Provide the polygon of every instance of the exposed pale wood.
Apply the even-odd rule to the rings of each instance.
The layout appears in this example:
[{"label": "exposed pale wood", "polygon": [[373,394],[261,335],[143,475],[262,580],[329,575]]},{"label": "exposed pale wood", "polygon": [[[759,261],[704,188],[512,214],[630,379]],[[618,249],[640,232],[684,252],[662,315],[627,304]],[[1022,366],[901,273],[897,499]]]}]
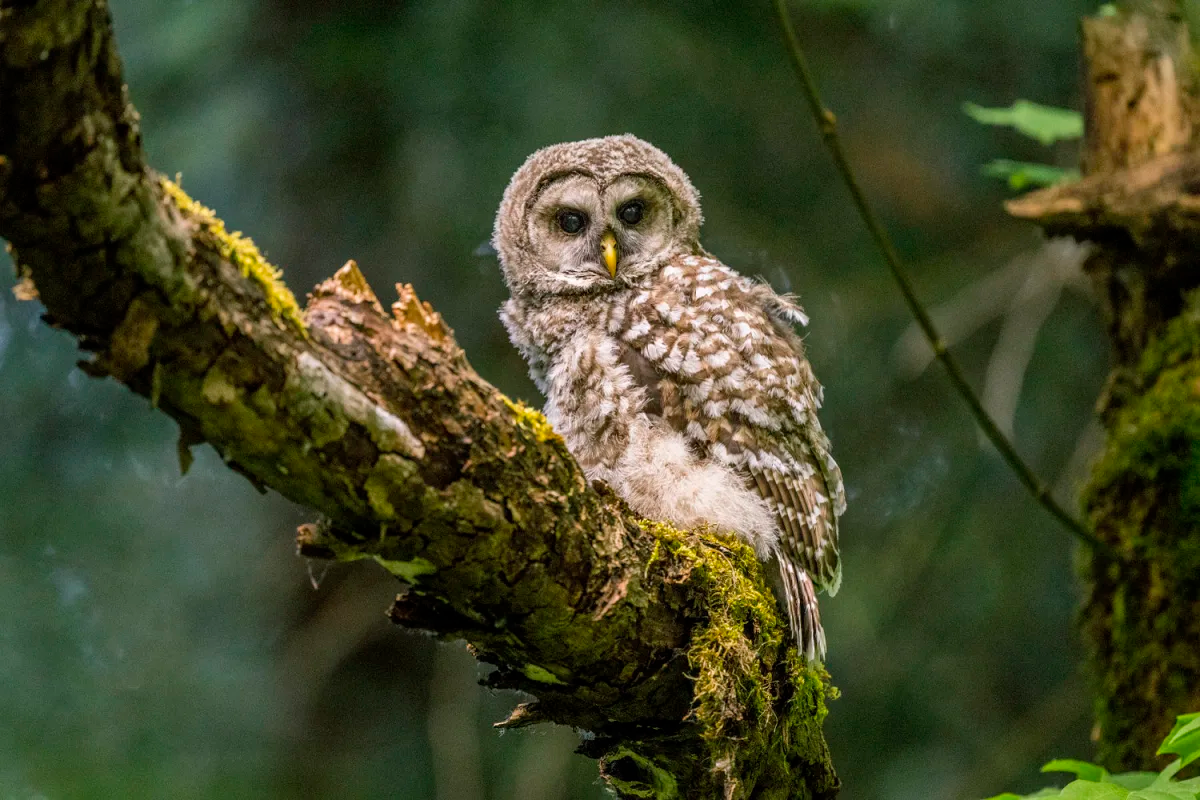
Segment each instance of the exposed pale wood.
[{"label": "exposed pale wood", "polygon": [[1147,3],[1147,11],[1124,16],[1086,18],[1082,24],[1085,78],[1085,142],[1082,167],[1085,174],[1098,174],[1134,166],[1155,158],[1186,149],[1191,141],[1195,112],[1189,69],[1177,66],[1188,63],[1190,48],[1185,26],[1163,7],[1177,3]]}]

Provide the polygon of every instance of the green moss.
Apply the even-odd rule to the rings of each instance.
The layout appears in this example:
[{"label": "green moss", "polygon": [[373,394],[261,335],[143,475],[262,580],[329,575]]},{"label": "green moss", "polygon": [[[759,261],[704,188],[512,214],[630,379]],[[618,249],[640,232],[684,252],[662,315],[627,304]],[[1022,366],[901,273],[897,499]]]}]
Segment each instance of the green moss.
[{"label": "green moss", "polygon": [[1104,455],[1094,468],[1092,478],[1084,499],[1089,509],[1104,504],[1115,486],[1135,480],[1158,484],[1169,477],[1180,490],[1180,509],[1192,519],[1200,521],[1200,421],[1200,292],[1193,292],[1183,313],[1169,324],[1163,333],[1146,348],[1138,369],[1137,380],[1146,390],[1122,408],[1110,430],[1110,438]]},{"label": "green moss", "polygon": [[1161,335],[1151,342],[1144,351],[1139,366],[1139,374],[1143,382],[1154,378],[1165,369],[1182,363],[1186,361],[1200,358],[1200,290],[1193,290],[1185,296],[1184,311],[1168,325]]},{"label": "green moss", "polygon": [[372,559],[389,572],[407,583],[415,584],[420,576],[435,573],[437,567],[431,562],[422,558],[417,558],[410,561],[400,561],[390,560],[378,555],[372,555]]},{"label": "green moss", "polygon": [[753,549],[741,540],[706,530],[682,531],[662,522],[638,520],[638,524],[657,540],[646,571],[661,563],[661,569],[681,570],[703,587],[704,619],[695,629],[687,655],[694,680],[693,717],[710,747],[709,762],[715,765],[732,758],[744,764],[761,764],[764,780],[773,780],[771,772],[786,772],[793,752],[817,752],[821,746],[821,725],[827,713],[827,700],[837,696],[822,666],[808,663],[787,640],[787,630]]},{"label": "green moss", "polygon": [[1181,708],[1193,708],[1200,700],[1200,658],[1193,644],[1200,636],[1200,603],[1195,575],[1200,574],[1200,293],[1192,292],[1182,312],[1147,346],[1133,380],[1138,390],[1116,414],[1110,426],[1107,446],[1084,493],[1084,506],[1097,534],[1124,555],[1127,562],[1120,565],[1097,561],[1088,563],[1089,597],[1081,614],[1098,683],[1096,716],[1100,734],[1100,758],[1112,769],[1131,769],[1150,765],[1166,724]]},{"label": "green moss", "polygon": [[639,524],[657,540],[649,567],[667,552],[688,563],[687,569],[703,584],[708,604],[705,621],[696,629],[687,655],[695,678],[695,699],[693,714],[704,727],[704,736],[714,740],[725,736],[731,723],[748,718],[771,722],[772,713],[771,669],[785,633],[773,597],[762,580],[760,567],[751,547],[741,541],[702,530],[685,533],[663,522],[640,520]]},{"label": "green moss", "polygon": [[518,423],[530,431],[539,442],[543,442],[557,440],[561,441],[561,437],[554,430],[544,415],[540,412],[529,407],[520,401],[514,401],[505,396],[501,396],[504,402],[517,418]]},{"label": "green moss", "polygon": [[84,35],[91,18],[87,13],[80,13],[62,1],[55,3],[45,3],[18,11],[5,8],[5,15],[19,15],[15,24],[8,23],[9,28],[5,33],[5,61],[16,67],[31,67],[46,61],[51,52],[77,41]]},{"label": "green moss", "polygon": [[623,797],[647,798],[649,800],[673,800],[680,796],[677,781],[671,773],[655,764],[652,760],[627,747],[619,747],[605,757],[605,772],[611,787]]},{"label": "green moss", "polygon": [[535,664],[526,664],[522,669],[522,673],[530,679],[538,682],[556,685],[562,685],[564,682],[551,672],[543,667]]},{"label": "green moss", "polygon": [[188,196],[178,184],[164,177],[160,177],[160,186],[180,209],[199,221],[212,236],[222,257],[238,266],[243,276],[248,277],[256,282],[262,287],[266,301],[274,318],[288,321],[300,331],[305,332],[301,311],[293,294],[280,279],[282,272],[268,262],[250,239],[239,232],[228,233],[224,224],[213,211]]},{"label": "green moss", "polygon": [[1088,502],[1113,484],[1135,478],[1156,481],[1168,474],[1175,474],[1181,481],[1181,487],[1189,498],[1195,491],[1198,461],[1197,445],[1200,441],[1200,362],[1166,370],[1152,389],[1122,410],[1113,428],[1105,454],[1095,467]]},{"label": "green moss", "polygon": [[397,510],[393,504],[392,492],[401,489],[405,494],[416,491],[416,485],[419,480],[417,467],[412,461],[390,453],[384,453],[377,461],[364,485],[369,507],[381,520],[388,520],[391,525],[398,515]]}]

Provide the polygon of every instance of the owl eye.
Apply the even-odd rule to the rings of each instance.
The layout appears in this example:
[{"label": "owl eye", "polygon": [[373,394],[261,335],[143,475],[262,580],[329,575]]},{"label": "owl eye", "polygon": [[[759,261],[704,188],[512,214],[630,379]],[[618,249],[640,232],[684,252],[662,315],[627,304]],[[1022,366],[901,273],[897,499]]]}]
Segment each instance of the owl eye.
[{"label": "owl eye", "polygon": [[583,212],[568,209],[560,212],[557,216],[557,222],[561,230],[566,233],[572,235],[577,234],[583,230],[587,223],[587,216]]},{"label": "owl eye", "polygon": [[624,204],[618,211],[618,215],[621,220],[628,225],[636,225],[641,221],[644,215],[645,206],[643,202],[639,200],[633,200]]}]

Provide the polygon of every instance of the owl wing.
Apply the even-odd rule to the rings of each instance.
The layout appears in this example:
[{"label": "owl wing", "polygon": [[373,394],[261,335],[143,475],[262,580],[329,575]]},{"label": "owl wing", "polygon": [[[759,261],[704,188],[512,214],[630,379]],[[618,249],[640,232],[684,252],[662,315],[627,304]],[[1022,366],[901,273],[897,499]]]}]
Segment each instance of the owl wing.
[{"label": "owl wing", "polygon": [[838,518],[845,505],[841,475],[816,416],[822,394],[791,325],[807,321],[794,302],[704,256],[686,256],[665,267],[653,288],[635,294],[615,333],[624,344],[622,359],[635,382],[644,388],[648,398],[642,412],[660,417],[683,435],[696,450],[739,471],[776,513],[783,556],[805,570],[819,587],[835,593],[840,585],[841,571],[838,544]]}]

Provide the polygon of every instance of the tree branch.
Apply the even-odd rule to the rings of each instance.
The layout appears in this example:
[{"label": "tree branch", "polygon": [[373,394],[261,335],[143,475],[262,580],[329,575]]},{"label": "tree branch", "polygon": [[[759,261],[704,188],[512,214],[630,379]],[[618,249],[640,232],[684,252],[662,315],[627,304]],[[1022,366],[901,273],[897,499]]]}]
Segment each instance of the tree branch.
[{"label": "tree branch", "polygon": [[49,323],[71,332],[94,357],[84,368],[119,380],[180,422],[182,462],[189,446],[207,440],[237,472],[327,516],[327,521],[301,528],[300,550],[311,557],[375,560],[410,586],[392,609],[395,622],[469,640],[480,658],[499,666],[489,683],[535,694],[538,702],[518,709],[507,724],[549,720],[592,731],[583,751],[601,759],[601,771],[622,797],[833,797],[838,785],[820,729],[830,688],[823,670],[805,665],[790,646],[755,559],[746,545],[706,532],[685,532],[636,520],[610,492],[593,489],[542,416],[508,400],[475,373],[439,316],[404,285],[388,315],[352,262],[314,291],[304,312],[248,239],[227,232],[218,219],[144,164],[136,112],[128,101],[104,0],[0,0],[0,234],[7,239],[27,296],[40,295]]}]

